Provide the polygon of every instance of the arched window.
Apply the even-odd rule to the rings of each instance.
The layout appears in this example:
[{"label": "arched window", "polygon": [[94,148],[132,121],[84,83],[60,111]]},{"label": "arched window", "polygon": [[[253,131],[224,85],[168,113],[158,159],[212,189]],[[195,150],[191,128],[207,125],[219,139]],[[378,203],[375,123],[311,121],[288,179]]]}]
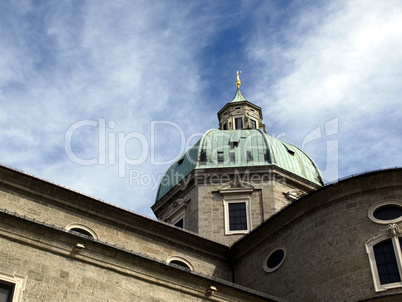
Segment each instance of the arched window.
[{"label": "arched window", "polygon": [[391,288],[402,287],[402,234],[399,233],[399,227],[393,223],[388,226],[388,232],[379,236],[373,238],[366,242],[366,252],[368,253],[375,289],[377,291],[383,291]]},{"label": "arched window", "polygon": [[186,270],[190,271],[194,270],[194,269],[191,263],[187,260],[181,257],[176,256],[172,256],[168,258],[167,263],[170,265],[178,266]]},{"label": "arched window", "polygon": [[98,240],[98,237],[96,233],[90,228],[84,225],[75,223],[73,223],[66,226],[66,230],[71,233],[79,235],[90,239],[97,240]]},{"label": "arched window", "polygon": [[93,238],[92,234],[85,230],[80,228],[72,228],[68,231],[72,233],[76,232],[74,233],[79,233],[81,235],[94,239],[94,236]]},{"label": "arched window", "polygon": [[189,266],[185,263],[179,260],[172,260],[174,261],[170,261],[169,264],[174,264],[182,267],[186,269],[191,270]]}]

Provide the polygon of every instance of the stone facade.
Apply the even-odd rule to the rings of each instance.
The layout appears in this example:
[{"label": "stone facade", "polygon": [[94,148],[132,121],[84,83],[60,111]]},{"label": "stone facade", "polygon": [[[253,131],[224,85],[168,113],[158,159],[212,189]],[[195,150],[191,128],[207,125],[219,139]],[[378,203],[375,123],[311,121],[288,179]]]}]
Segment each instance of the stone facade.
[{"label": "stone facade", "polygon": [[[25,220],[21,221],[20,217],[10,216],[1,214],[1,235],[0,240],[1,252],[0,271],[7,272],[16,272],[20,275],[26,276],[26,288],[23,294],[23,301],[173,301],[178,299],[182,301],[204,301],[211,296],[209,289],[212,285],[219,290],[212,296],[219,301],[232,301],[233,297],[238,296],[238,301],[266,301],[267,297],[243,290],[239,287],[228,286],[217,279],[206,278],[201,275],[191,274],[178,268],[166,265],[154,259],[143,256],[139,256],[131,252],[113,246],[85,240],[72,235],[68,236],[62,230],[58,230]],[[81,250],[73,249],[77,242],[83,243],[85,248]],[[7,226],[7,233],[3,230]]]},{"label": "stone facade", "polygon": [[[16,171],[0,166],[0,282],[3,276],[22,276],[26,281],[21,301],[169,301],[178,300],[182,301],[276,301],[280,300],[263,293],[248,289],[232,283],[232,273],[228,247],[163,223],[150,219]],[[79,234],[67,232],[66,226],[72,223],[85,225],[95,232],[98,238],[96,240]],[[176,265],[168,265],[168,260],[173,257],[190,263],[193,270],[188,270]]]},{"label": "stone facade", "polygon": [[[375,288],[375,271],[371,267],[367,252],[369,243],[380,236],[402,238],[400,230],[401,218],[396,219],[391,227],[372,218],[373,205],[390,203],[402,207],[402,169],[375,172],[355,177],[321,188],[289,204],[233,243],[222,244],[168,224],[156,221],[5,167],[0,166],[0,280],[23,280],[20,285],[21,299],[13,301],[203,301],[363,301],[376,299],[380,301],[398,301],[402,296],[402,284],[398,283],[387,289]],[[285,251],[284,261],[275,269],[268,272],[264,266],[269,255],[279,247]],[[85,225],[96,233],[97,239],[70,232],[65,227],[72,223]],[[207,201],[218,206],[222,204],[221,191],[228,188],[218,187]],[[253,187],[251,204],[268,197],[261,188]],[[192,265],[190,269],[168,263],[170,259],[181,259]],[[252,219],[257,221],[263,211],[251,208]],[[284,196],[281,184],[275,184],[279,195]],[[199,193],[212,191],[209,187],[199,187]],[[215,210],[211,205],[210,212],[222,213],[221,206]],[[215,219],[212,214],[205,219]],[[198,209],[199,215],[205,215]]]},{"label": "stone facade", "polygon": [[[232,169],[228,168],[196,170],[180,183],[153,206],[154,211],[159,220],[169,223],[175,222],[171,219],[179,212],[183,212],[185,219],[184,229],[194,232],[202,236],[224,244],[229,245],[236,241],[296,199],[290,197],[288,192],[298,192],[298,197],[313,191],[319,186],[277,167],[249,167]],[[241,183],[250,187],[250,193],[241,196],[245,199],[250,199],[250,230],[241,234],[225,234],[224,194],[220,187],[234,183]],[[184,202],[185,206],[181,208],[179,204]]]},{"label": "stone facade", "polygon": [[[386,302],[393,295],[402,293],[402,287],[387,290],[387,292],[376,292],[373,283],[373,275],[370,269],[369,260],[366,250],[366,242],[376,236],[387,233],[387,224],[376,223],[369,219],[369,208],[380,201],[395,202],[402,206],[402,170],[385,172],[378,172],[349,179],[321,189],[298,200],[273,217],[269,221],[235,244],[233,248],[236,282],[240,284],[257,290],[266,291],[290,301],[362,301],[381,297]],[[264,262],[271,251],[279,247],[284,247],[286,251],[285,261],[276,271],[268,273],[263,269]]]},{"label": "stone facade", "polygon": [[[168,237],[179,230],[168,225],[163,225],[166,229],[162,230],[157,222],[91,198],[44,182],[39,186],[40,180],[34,179],[30,182],[30,188],[39,188],[33,194],[29,187],[27,192],[20,191],[16,192],[10,188],[0,188],[0,208],[4,208],[9,211],[45,222],[58,228],[65,229],[68,224],[75,223],[82,224],[92,229],[98,236],[98,240],[113,245],[117,245],[134,252],[144,254],[165,261],[170,256],[186,256],[191,263],[202,268],[199,272],[209,275],[213,275],[219,278],[229,279],[230,273],[225,265],[222,266],[222,257],[218,254],[214,255],[219,258],[213,259],[206,255],[202,257],[196,253],[191,256],[187,249],[195,251],[193,244],[187,245],[188,240],[176,241],[175,237]],[[143,228],[145,224],[149,224],[147,228]],[[29,178],[22,174],[22,178]],[[62,192],[57,192],[58,188]],[[208,244],[204,241],[203,245]]]}]

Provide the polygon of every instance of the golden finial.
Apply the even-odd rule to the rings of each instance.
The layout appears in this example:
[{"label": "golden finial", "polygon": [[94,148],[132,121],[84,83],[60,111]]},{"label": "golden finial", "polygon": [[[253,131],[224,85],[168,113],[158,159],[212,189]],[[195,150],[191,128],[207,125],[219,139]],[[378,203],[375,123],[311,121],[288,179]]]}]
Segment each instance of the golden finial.
[{"label": "golden finial", "polygon": [[240,88],[241,82],[239,76],[241,73],[241,71],[237,71],[237,73],[235,77],[236,79],[235,83],[238,88]]}]

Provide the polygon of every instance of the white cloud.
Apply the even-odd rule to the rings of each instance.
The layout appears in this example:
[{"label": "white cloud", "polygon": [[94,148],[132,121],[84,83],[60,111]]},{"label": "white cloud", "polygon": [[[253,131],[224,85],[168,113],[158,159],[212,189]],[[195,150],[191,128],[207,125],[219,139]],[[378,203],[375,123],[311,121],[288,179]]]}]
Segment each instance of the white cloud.
[{"label": "white cloud", "polygon": [[[278,78],[267,72],[261,79],[266,83],[271,82],[272,91],[258,94],[259,99],[263,99],[262,107],[268,108],[269,125],[288,133],[288,139],[299,144],[303,138],[310,131],[335,117],[339,117],[339,155],[340,177],[363,170],[383,168],[393,162],[397,165],[402,163],[401,157],[394,157],[401,142],[401,137],[387,134],[387,127],[402,129],[398,121],[401,117],[400,106],[400,83],[402,72],[402,54],[397,50],[402,48],[402,40],[397,38],[402,35],[402,5],[397,1],[388,1],[379,3],[375,1],[347,1],[330,6],[312,10],[309,14],[301,14],[286,29],[276,33],[289,35],[284,38],[288,43],[276,43],[272,49],[269,43],[275,38],[258,36],[253,38],[259,43],[251,43],[251,57],[256,56],[264,62],[268,71],[272,61],[285,62],[285,73]],[[325,167],[325,140],[323,139],[307,150],[318,161],[321,167]],[[388,143],[392,143],[390,148],[378,148]],[[379,162],[373,158],[389,157]],[[262,87],[262,81],[257,84]],[[393,111],[393,117],[389,116]]]},{"label": "white cloud", "polygon": [[[74,154],[83,159],[98,159],[98,133],[100,120],[115,122],[115,128],[105,127],[106,139],[115,138],[116,155],[119,151],[127,157],[127,161],[139,157],[140,141],[133,139],[119,146],[119,134],[125,137],[133,133],[141,133],[150,144],[151,136],[151,120],[165,120],[177,122],[187,138],[199,128],[195,125],[204,119],[195,110],[197,100],[202,102],[204,82],[200,78],[199,62],[196,58],[203,46],[209,43],[209,36],[214,34],[214,24],[220,20],[213,14],[197,14],[198,10],[202,11],[202,5],[183,2],[170,3],[160,2],[123,2],[80,3],[76,6],[68,2],[43,4],[39,7],[26,6],[11,15],[15,8],[9,5],[10,15],[2,18],[17,28],[12,34],[6,30],[9,42],[0,47],[4,60],[0,60],[0,67],[5,66],[1,74],[1,103],[10,103],[0,111],[6,118],[0,122],[3,129],[9,129],[0,133],[0,139],[9,143],[0,147],[3,163],[86,193],[150,214],[149,208],[155,196],[154,184],[147,185],[128,182],[129,169],[137,169],[145,178],[154,173],[157,178],[169,166],[151,166],[149,155],[143,165],[127,166],[126,178],[119,178],[119,158],[114,165],[108,160],[111,149],[107,140],[106,163],[93,166],[81,166],[72,162],[65,154],[64,141],[67,129],[75,123],[85,120],[93,120],[97,127],[80,127],[72,137]],[[157,160],[170,160],[179,153],[180,134],[176,128],[159,127],[156,154]],[[11,81],[15,82],[14,86],[9,86]]]},{"label": "white cloud", "polygon": [[[127,177],[119,178],[118,158],[114,164],[108,160],[113,148],[106,146],[106,163],[92,166],[77,165],[66,156],[64,148],[65,135],[70,126],[82,120],[91,120],[97,123],[97,127],[79,128],[73,137],[73,149],[77,156],[87,159],[98,158],[98,128],[100,121],[114,122],[116,126],[104,128],[106,139],[115,139],[114,147],[118,147],[119,133],[126,137],[131,133],[141,133],[151,142],[151,122],[165,120],[177,123],[187,140],[191,135],[217,126],[216,112],[233,97],[235,90],[233,74],[237,69],[245,67],[242,79],[247,98],[263,108],[268,132],[286,132],[289,139],[299,145],[310,131],[321,125],[323,138],[306,146],[308,152],[324,168],[326,152],[325,123],[339,116],[339,133],[330,137],[339,139],[342,173],[355,173],[364,169],[379,168],[393,161],[391,156],[401,144],[399,120],[402,114],[398,110],[401,76],[401,22],[397,17],[402,12],[398,2],[333,2],[332,7],[317,3],[307,6],[303,0],[287,4],[272,2],[244,2],[236,7],[229,3],[175,1],[79,2],[44,2],[34,5],[29,1],[2,4],[0,19],[0,113],[0,140],[7,143],[0,145],[1,162],[77,190],[149,215],[156,191],[152,191],[154,184],[143,185],[152,174],[157,180],[170,165],[152,165],[149,157],[142,165],[127,167],[126,174],[133,168],[144,181],[139,186]],[[172,160],[181,150],[181,132],[176,128],[165,124],[157,128],[155,144],[155,160]],[[120,147],[131,160],[139,155],[140,141],[133,139]],[[381,142],[385,140],[392,142],[387,152],[389,160],[370,160],[383,151]],[[355,166],[356,149],[359,153],[360,165]]]}]

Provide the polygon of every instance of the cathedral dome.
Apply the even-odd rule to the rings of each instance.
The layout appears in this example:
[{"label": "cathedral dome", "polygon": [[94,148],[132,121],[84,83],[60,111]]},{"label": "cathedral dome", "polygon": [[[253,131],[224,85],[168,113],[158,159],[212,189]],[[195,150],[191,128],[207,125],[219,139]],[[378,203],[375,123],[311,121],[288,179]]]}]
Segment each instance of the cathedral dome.
[{"label": "cathedral dome", "polygon": [[318,168],[314,162],[307,154],[297,147],[291,144],[284,142],[269,135],[258,129],[224,130],[212,129],[207,131],[197,143],[191,148],[176,162],[168,169],[163,178],[159,187],[156,199],[158,201],[191,172],[197,169],[253,167],[260,166],[276,166],[305,179],[315,184],[322,185],[324,184],[322,177]]},{"label": "cathedral dome", "polygon": [[194,170],[223,168],[227,169],[245,167],[276,166],[317,185],[323,185],[324,181],[317,166],[309,156],[296,146],[286,143],[267,134],[265,126],[262,122],[262,111],[260,107],[248,101],[243,95],[240,90],[241,83],[238,70],[236,77],[237,90],[233,99],[218,112],[219,128],[208,130],[196,144],[191,148],[176,162],[168,169],[161,181],[157,194],[156,201],[158,201]]}]

